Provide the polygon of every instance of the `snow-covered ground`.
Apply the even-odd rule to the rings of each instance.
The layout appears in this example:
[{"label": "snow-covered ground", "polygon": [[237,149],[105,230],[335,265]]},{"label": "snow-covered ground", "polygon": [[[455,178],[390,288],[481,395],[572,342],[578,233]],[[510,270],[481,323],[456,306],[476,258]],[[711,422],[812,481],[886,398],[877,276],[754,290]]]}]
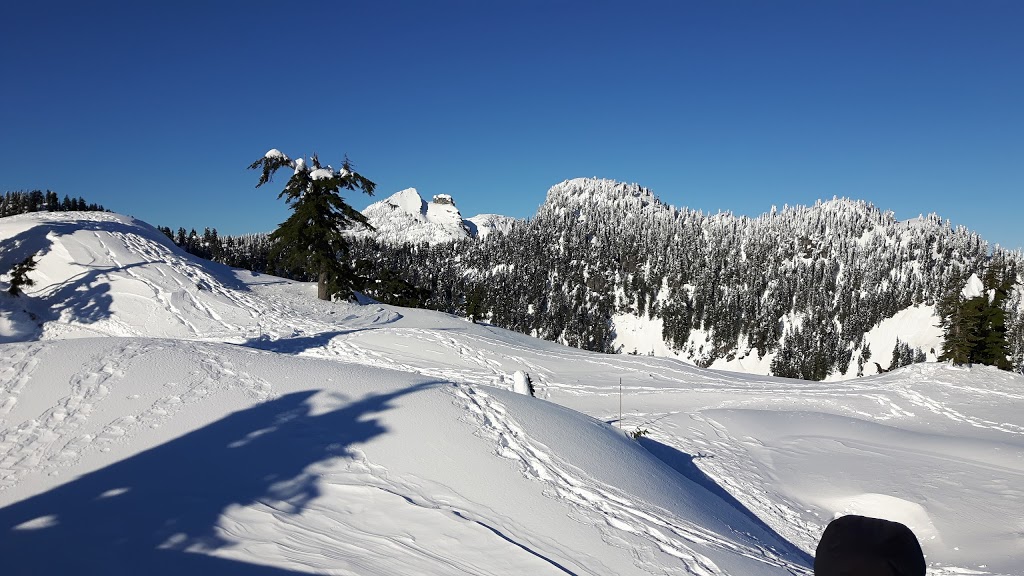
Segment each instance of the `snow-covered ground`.
[{"label": "snow-covered ground", "polygon": [[[855,381],[816,383],[700,369],[669,358],[589,353],[431,311],[316,301],[314,286],[222,267],[185,255],[149,226],[124,216],[98,213],[31,214],[0,219],[0,271],[34,253],[42,254],[25,297],[0,297],[0,405],[0,556],[4,574],[179,574],[183,573],[252,574],[809,574],[814,545],[829,519],[849,511],[902,521],[917,532],[933,575],[1024,574],[1024,377],[988,368],[922,364]],[[513,393],[515,371],[528,372],[541,400]],[[625,433],[646,430],[638,442]]]},{"label": "snow-covered ground", "polygon": [[[879,323],[865,334],[864,341],[874,354],[865,366],[864,374],[878,374],[880,367],[886,371],[892,364],[892,351],[899,341],[923,352],[928,362],[935,362],[942,347],[943,335],[934,306],[916,305],[900,311]],[[662,337],[663,322],[661,318],[649,318],[628,313],[620,313],[612,317],[615,334],[613,346],[624,354],[650,355],[678,359],[689,364],[694,364],[689,351],[697,350],[699,354],[703,347],[711,348],[708,334],[702,330],[692,330],[684,351],[673,350]],[[710,365],[712,369],[764,375],[771,374],[771,363],[775,356],[774,352],[761,356],[742,341],[738,347],[740,356],[716,358]],[[856,360],[845,373],[835,372],[827,380],[847,380],[857,378]]]}]

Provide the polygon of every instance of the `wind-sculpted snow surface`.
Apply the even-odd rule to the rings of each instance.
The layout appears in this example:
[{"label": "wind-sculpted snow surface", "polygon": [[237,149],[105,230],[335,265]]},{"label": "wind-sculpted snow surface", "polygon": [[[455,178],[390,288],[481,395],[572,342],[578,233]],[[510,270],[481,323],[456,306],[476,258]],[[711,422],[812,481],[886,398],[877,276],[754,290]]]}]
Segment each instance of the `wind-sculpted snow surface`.
[{"label": "wind-sculpted snow surface", "polygon": [[[94,336],[147,336],[241,342],[245,340],[297,335],[311,328],[318,333],[338,327],[338,321],[319,322],[311,318],[320,312],[329,316],[336,309],[328,307],[292,309],[297,297],[266,299],[253,293],[263,284],[284,282],[278,278],[228,268],[184,253],[157,230],[131,218],[110,213],[74,212],[53,214],[37,213],[0,219],[0,236],[4,243],[0,255],[0,271],[34,253],[39,261],[32,276],[35,283],[21,299],[3,299],[0,341],[22,340],[33,336],[43,339]],[[377,308],[359,310],[371,322],[397,317],[396,313]],[[347,321],[359,324],[362,320],[350,315]]]},{"label": "wind-sculpted snow surface", "polygon": [[[703,370],[672,359],[588,353],[431,311],[316,301],[315,287],[221,267],[184,255],[149,226],[116,214],[25,215],[0,220],[0,265],[37,253],[39,262],[26,296],[0,298],[4,344],[0,344],[0,553],[3,574],[585,574],[808,575],[817,538],[834,515],[853,512],[907,523],[920,538],[932,575],[1024,574],[1024,377],[992,369],[924,364],[847,382],[821,383]],[[516,371],[528,373],[540,400],[511,392]]]}]

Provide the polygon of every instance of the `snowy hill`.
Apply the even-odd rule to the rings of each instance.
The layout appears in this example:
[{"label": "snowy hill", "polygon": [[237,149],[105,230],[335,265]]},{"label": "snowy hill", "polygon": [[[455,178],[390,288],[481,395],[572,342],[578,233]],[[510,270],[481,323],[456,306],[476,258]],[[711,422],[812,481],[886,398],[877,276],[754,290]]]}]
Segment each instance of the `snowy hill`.
[{"label": "snowy hill", "polygon": [[414,187],[396,193],[386,199],[372,204],[362,211],[376,231],[355,231],[356,236],[370,236],[382,242],[392,244],[418,244],[423,243],[436,244],[469,238],[484,237],[493,231],[506,232],[514,219],[496,215],[482,215],[464,220],[450,195],[435,195],[430,202],[425,201]]},{"label": "snowy hill", "polygon": [[[854,512],[904,521],[919,535],[933,575],[1023,574],[1024,476],[1024,377],[992,369],[919,365],[852,382],[820,383],[698,369],[673,359],[590,353],[431,311],[316,301],[313,286],[213,265],[179,252],[150,226],[111,214],[64,213],[0,218],[0,258],[5,266],[38,253],[33,286],[20,298],[0,297],[0,446],[0,547],[4,574],[308,574],[664,574],[731,575],[808,574],[815,542],[834,514]],[[511,393],[515,371],[529,372],[542,400]],[[639,428],[649,432],[637,442],[624,435]]]}]

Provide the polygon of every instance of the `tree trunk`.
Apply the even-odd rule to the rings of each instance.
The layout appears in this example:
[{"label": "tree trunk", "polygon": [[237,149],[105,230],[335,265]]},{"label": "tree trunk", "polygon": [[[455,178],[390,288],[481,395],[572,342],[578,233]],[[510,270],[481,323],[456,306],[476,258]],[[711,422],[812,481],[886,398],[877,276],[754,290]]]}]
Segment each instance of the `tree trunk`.
[{"label": "tree trunk", "polygon": [[322,300],[330,300],[331,298],[328,292],[328,283],[327,272],[321,271],[319,275],[318,282],[318,298]]}]

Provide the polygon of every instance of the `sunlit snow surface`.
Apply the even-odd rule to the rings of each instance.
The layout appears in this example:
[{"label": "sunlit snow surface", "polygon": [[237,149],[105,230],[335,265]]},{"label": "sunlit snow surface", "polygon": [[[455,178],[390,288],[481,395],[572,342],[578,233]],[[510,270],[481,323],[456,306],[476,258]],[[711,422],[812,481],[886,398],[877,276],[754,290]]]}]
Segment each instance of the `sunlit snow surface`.
[{"label": "sunlit snow surface", "polygon": [[[906,522],[919,535],[933,574],[1023,574],[1024,554],[1024,378],[992,369],[923,364],[868,378],[821,384],[701,369],[667,358],[595,355],[442,314],[377,305],[332,304],[315,300],[315,286],[230,269],[186,256],[150,227],[126,217],[94,212],[0,218],[0,271],[34,252],[42,254],[25,297],[0,297],[0,386],[0,571],[4,574],[567,574],[810,574],[810,555],[828,519],[848,511]],[[511,393],[516,370],[528,373],[542,401]],[[650,432],[637,443],[623,433],[639,428]]]}]

